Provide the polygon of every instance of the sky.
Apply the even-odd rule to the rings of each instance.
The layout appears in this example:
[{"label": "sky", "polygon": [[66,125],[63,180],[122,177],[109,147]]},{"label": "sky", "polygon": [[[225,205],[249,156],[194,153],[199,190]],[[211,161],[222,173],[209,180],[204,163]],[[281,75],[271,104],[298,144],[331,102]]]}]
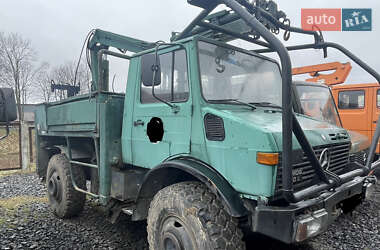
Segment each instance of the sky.
[{"label": "sky", "polygon": [[[77,60],[85,37],[91,29],[98,28],[148,41],[169,40],[172,31],[180,31],[202,10],[188,4],[186,0],[140,0],[136,1],[116,0],[27,0],[0,0],[0,32],[15,32],[30,40],[38,55],[39,60],[48,62],[52,65],[58,65],[70,60]],[[349,49],[376,70],[380,72],[380,62],[378,58],[380,54],[378,47],[380,36],[379,26],[380,22],[380,1],[374,0],[277,0],[280,9],[286,13],[293,26],[301,26],[301,8],[372,8],[372,31],[347,32],[335,31],[324,32],[324,40],[340,43]],[[321,51],[310,50],[305,52],[291,52],[293,67],[333,61],[347,62],[351,60],[337,52],[330,50],[328,59],[323,59]],[[374,79],[352,62],[353,68],[347,82],[374,82]],[[121,77],[127,66],[115,62],[115,71],[110,73],[110,77],[116,74],[117,89],[121,90],[126,87],[123,83],[125,76]],[[291,38],[285,45],[291,45],[312,42],[312,38],[300,36],[296,34],[291,34]],[[242,43],[236,44],[248,48],[253,48]]]}]

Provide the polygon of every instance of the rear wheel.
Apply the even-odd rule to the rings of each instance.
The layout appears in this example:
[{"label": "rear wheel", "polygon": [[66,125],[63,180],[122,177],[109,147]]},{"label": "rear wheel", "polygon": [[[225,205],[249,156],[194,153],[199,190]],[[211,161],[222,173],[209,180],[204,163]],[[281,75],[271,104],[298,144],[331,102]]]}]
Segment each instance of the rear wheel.
[{"label": "rear wheel", "polygon": [[[74,189],[71,179],[70,172],[70,162],[64,154],[58,154],[53,156],[52,156],[49,162],[47,171],[46,184],[48,192],[48,198],[50,206],[54,214],[61,218],[69,218],[78,215],[83,209],[86,197],[84,193],[79,192]],[[86,184],[84,172],[79,166],[71,166],[76,184],[82,189],[86,190]]]},{"label": "rear wheel", "polygon": [[245,245],[242,239],[243,235],[239,227],[236,219],[231,217],[224,209],[222,204],[208,188],[201,183],[197,182],[183,182],[172,185],[161,190],[156,194],[150,206],[148,218],[148,240],[150,249],[177,250],[189,250],[202,249],[206,250],[217,249],[232,249],[236,250],[245,249]]}]

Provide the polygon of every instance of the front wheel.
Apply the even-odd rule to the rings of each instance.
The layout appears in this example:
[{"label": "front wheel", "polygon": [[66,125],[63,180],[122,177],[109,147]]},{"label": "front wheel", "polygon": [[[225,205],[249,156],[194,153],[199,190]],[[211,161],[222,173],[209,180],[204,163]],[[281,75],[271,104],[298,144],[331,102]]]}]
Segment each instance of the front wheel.
[{"label": "front wheel", "polygon": [[217,249],[231,249],[238,250],[245,249],[245,245],[242,239],[243,235],[236,219],[231,217],[224,209],[221,202],[204,184],[197,182],[182,182],[167,187],[159,191],[155,196],[151,203],[148,218],[148,240],[150,249],[159,250],[191,250],[202,249],[206,250]]}]

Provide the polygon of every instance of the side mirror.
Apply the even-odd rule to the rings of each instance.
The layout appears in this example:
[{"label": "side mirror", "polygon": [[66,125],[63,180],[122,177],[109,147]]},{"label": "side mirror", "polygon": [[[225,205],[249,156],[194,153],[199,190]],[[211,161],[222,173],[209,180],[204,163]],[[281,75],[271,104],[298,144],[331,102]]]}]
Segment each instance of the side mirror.
[{"label": "side mirror", "polygon": [[[157,60],[156,62],[156,57],[154,53],[153,53],[142,55],[141,62],[142,82],[144,86],[153,86],[153,81],[155,86],[156,86],[160,85],[161,81],[161,74],[159,56],[157,56]],[[155,77],[154,82],[153,77]]]},{"label": "side mirror", "polygon": [[13,121],[17,119],[17,111],[16,106],[15,97],[13,89],[9,88],[0,88],[0,122],[6,122]]}]

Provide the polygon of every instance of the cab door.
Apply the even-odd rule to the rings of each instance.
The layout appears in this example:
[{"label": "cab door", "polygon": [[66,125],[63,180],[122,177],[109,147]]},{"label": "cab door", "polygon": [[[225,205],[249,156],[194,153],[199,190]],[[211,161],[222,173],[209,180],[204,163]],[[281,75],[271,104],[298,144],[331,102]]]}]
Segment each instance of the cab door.
[{"label": "cab door", "polygon": [[338,89],[338,106],[339,112],[342,122],[343,127],[346,129],[358,132],[370,138],[372,133],[372,111],[373,97],[369,88],[354,88],[348,89]]},{"label": "cab door", "polygon": [[[368,139],[372,139],[375,132],[378,120],[378,118],[380,114],[380,88],[378,87],[373,87],[372,90],[372,96],[373,102],[372,109],[371,126],[372,126],[371,133],[371,138]],[[376,153],[380,153],[380,143],[378,142]]]},{"label": "cab door", "polygon": [[190,93],[188,70],[188,63],[185,49],[168,50],[164,53],[159,53],[160,71],[161,80],[159,84],[154,86],[154,90],[155,96],[151,95],[153,86],[146,86],[141,82],[139,87],[135,91],[135,102],[133,110],[133,118],[131,144],[132,158],[133,165],[150,168],[154,167],[170,156],[178,154],[190,152],[190,140],[192,103]]}]

